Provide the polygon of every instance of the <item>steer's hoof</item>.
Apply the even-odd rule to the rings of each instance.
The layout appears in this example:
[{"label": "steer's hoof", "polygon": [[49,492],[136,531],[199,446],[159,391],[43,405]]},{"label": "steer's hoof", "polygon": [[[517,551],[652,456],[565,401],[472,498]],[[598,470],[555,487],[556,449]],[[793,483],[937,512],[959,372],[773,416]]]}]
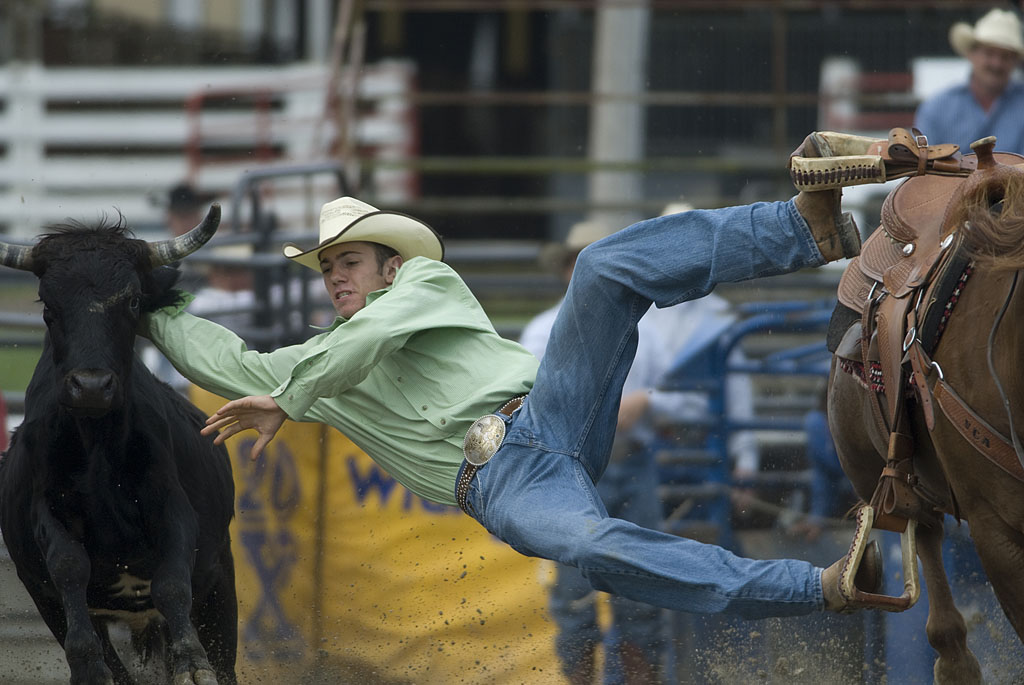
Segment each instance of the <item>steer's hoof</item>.
[{"label": "steer's hoof", "polygon": [[186,672],[176,674],[173,680],[173,685],[219,685],[214,672],[207,669],[197,669],[194,673]]},{"label": "steer's hoof", "polygon": [[209,670],[197,670],[194,676],[195,685],[218,685],[217,679],[214,673]]}]

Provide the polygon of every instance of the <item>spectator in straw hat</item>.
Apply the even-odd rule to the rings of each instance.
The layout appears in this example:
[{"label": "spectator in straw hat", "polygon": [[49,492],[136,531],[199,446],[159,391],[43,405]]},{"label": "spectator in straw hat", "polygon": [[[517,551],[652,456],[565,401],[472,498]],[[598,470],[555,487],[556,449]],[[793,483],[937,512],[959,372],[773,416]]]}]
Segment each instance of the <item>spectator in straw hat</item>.
[{"label": "spectator in straw hat", "polygon": [[[231,400],[210,417],[203,432],[221,442],[246,429],[258,431],[250,455],[256,459],[287,419],[327,423],[344,433],[412,492],[434,502],[456,505],[494,535],[522,553],[577,566],[593,588],[663,608],[704,613],[725,612],[750,618],[848,610],[862,606],[842,588],[845,557],[825,569],[794,559],[760,560],[741,558],[721,548],[642,527],[608,515],[595,488],[610,459],[621,392],[637,346],[637,323],[653,302],[663,307],[705,295],[719,283],[781,274],[859,253],[858,229],[840,209],[841,190],[804,191],[790,201],[686,212],[640,222],[588,246],[581,254],[541,362],[517,343],[500,337],[464,281],[444,262],[441,237],[421,220],[346,197],[326,204],[320,214],[320,242],[312,247],[285,246],[285,257],[320,273],[338,318],[328,329],[305,342],[262,353],[250,350],[228,329],[183,311],[181,305],[146,314],[139,327],[192,382]],[[881,558],[876,545],[866,554],[855,582],[872,593],[881,585]],[[797,153],[804,155],[828,151],[811,135]]]},{"label": "spectator in straw hat", "polygon": [[932,141],[958,143],[965,154],[970,152],[970,143],[990,135],[997,136],[997,150],[1024,154],[1024,83],[1012,77],[1024,57],[1021,22],[1015,11],[996,8],[988,12],[973,25],[961,22],[952,26],[949,37],[953,50],[970,62],[969,82],[945,90],[924,101],[917,110],[914,125]]}]

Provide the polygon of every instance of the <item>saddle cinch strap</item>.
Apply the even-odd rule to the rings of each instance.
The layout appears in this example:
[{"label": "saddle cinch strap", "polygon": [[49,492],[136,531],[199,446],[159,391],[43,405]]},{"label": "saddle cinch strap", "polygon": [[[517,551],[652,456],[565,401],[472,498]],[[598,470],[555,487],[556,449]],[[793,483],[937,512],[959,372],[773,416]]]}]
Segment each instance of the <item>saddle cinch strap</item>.
[{"label": "saddle cinch strap", "polygon": [[828,131],[814,132],[822,157],[791,156],[789,162],[792,183],[800,191],[818,191],[872,183],[882,183],[899,178],[929,174],[953,176],[968,176],[976,169],[976,159],[961,159],[958,144],[947,143],[929,146],[926,137],[914,128],[912,133],[902,128],[893,128],[886,140]]}]

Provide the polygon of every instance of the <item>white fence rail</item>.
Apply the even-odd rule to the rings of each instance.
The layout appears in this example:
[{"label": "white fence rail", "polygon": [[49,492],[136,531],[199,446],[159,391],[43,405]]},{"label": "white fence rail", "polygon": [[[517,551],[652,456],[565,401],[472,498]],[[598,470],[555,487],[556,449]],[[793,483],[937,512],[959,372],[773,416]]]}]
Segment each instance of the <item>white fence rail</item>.
[{"label": "white fence rail", "polygon": [[[186,177],[201,189],[227,195],[242,172],[265,165],[320,160],[332,156],[329,147],[339,129],[324,108],[330,70],[324,65],[305,64],[274,67],[188,68],[48,68],[33,64],[9,64],[0,70],[0,232],[23,239],[36,235],[42,226],[70,218],[86,220],[121,210],[133,226],[155,230],[163,220],[160,204],[168,188]],[[406,159],[417,154],[416,116],[409,96],[414,86],[414,69],[408,62],[392,61],[363,67],[358,82],[353,148],[364,158]],[[374,171],[365,190],[383,202],[406,202],[417,188],[411,171]]]}]

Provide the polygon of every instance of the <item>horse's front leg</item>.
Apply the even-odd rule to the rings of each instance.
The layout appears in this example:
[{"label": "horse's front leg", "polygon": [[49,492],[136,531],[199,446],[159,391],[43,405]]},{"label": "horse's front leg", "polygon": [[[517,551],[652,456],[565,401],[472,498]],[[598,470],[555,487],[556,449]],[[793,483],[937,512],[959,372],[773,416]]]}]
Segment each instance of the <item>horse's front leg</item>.
[{"label": "horse's front leg", "polygon": [[1024,534],[1006,522],[993,507],[981,502],[971,514],[971,535],[983,567],[1001,607],[1020,639],[1024,643],[1024,585],[1020,581],[1020,572],[1024,565]]},{"label": "horse's front leg", "polygon": [[93,627],[87,604],[87,588],[91,573],[91,562],[84,546],[72,538],[64,526],[53,515],[45,498],[39,497],[35,507],[36,541],[43,553],[48,573],[61,600],[65,621],[63,626],[49,625],[63,646],[70,671],[72,685],[114,685],[113,674],[104,661],[102,642]]},{"label": "horse's front leg", "polygon": [[982,682],[980,665],[967,644],[967,625],[955,605],[942,560],[943,530],[941,524],[929,526],[920,526],[917,533],[918,551],[928,592],[929,612],[926,627],[928,641],[938,654],[934,669],[934,682],[938,685],[969,685]]}]

